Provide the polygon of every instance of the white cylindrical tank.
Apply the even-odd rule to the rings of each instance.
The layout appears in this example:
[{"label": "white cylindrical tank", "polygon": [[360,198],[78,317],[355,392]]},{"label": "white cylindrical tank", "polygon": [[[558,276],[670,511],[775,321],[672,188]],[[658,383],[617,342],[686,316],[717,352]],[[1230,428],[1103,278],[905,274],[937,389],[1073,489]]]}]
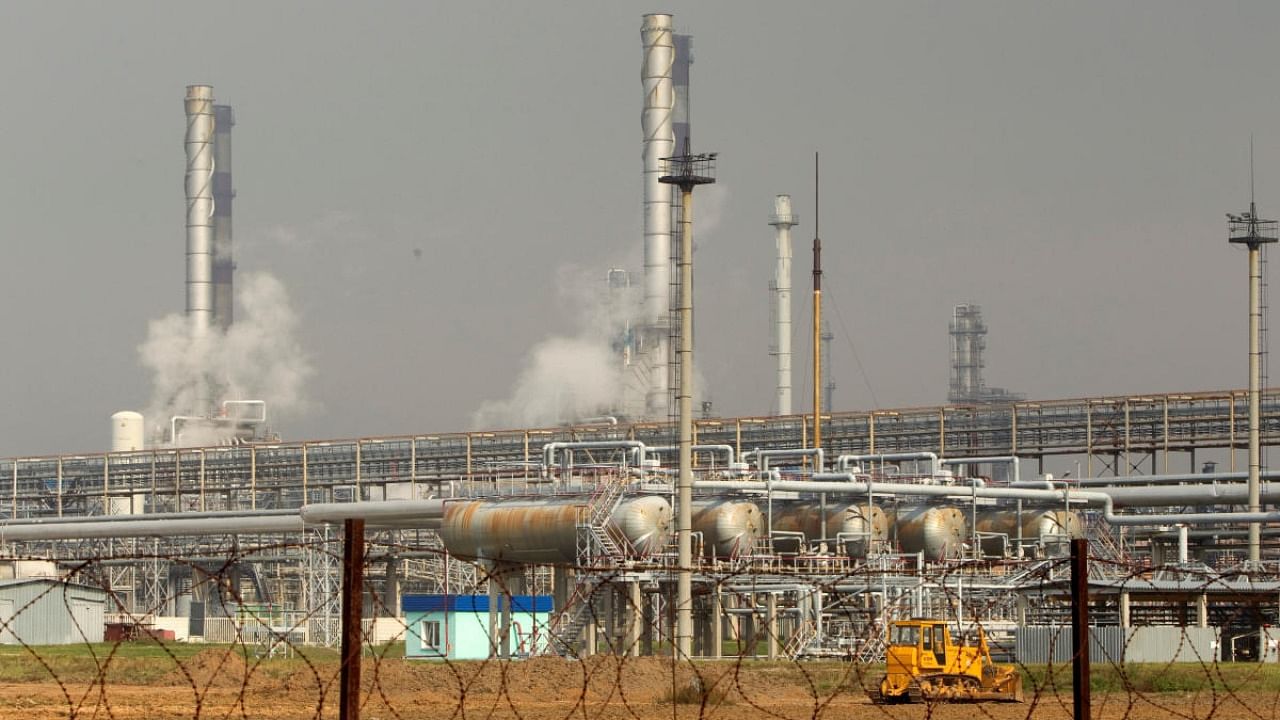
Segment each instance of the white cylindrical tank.
[{"label": "white cylindrical tank", "polygon": [[[1024,509],[1021,514],[1022,519],[1021,540],[1024,544],[1034,544],[1036,554],[1045,557],[1059,557],[1069,553],[1071,539],[1084,537],[1084,519],[1079,511],[1040,509]],[[1018,541],[1018,512],[1014,509],[1004,508],[983,511],[978,515],[976,528],[979,533],[990,533],[994,535],[981,538],[983,553],[989,556],[998,556],[1006,553],[1015,554]]]},{"label": "white cylindrical tank", "polygon": [[144,418],[142,414],[132,411],[122,411],[114,413],[111,417],[112,429],[111,452],[124,452],[135,451],[144,449],[145,439],[145,433]]},{"label": "white cylindrical tank", "polygon": [[920,505],[900,508],[894,522],[894,532],[898,546],[903,553],[922,553],[926,562],[935,562],[948,558],[960,557],[964,550],[964,545],[968,538],[968,523],[964,512],[954,507]]},{"label": "white cylindrical tank", "polygon": [[765,518],[756,504],[748,501],[720,498],[695,498],[691,508],[691,529],[702,536],[702,553],[704,557],[730,558],[751,553],[756,543],[766,533]]}]

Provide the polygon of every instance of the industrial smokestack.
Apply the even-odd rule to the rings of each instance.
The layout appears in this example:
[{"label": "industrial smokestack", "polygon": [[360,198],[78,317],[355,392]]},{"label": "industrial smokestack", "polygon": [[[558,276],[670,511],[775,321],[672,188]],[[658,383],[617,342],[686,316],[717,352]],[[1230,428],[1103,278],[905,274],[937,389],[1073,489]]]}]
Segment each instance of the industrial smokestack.
[{"label": "industrial smokestack", "polygon": [[675,55],[672,34],[672,16],[668,14],[651,14],[644,16],[642,28],[643,53],[642,76],[644,99],[642,114],[644,198],[644,347],[650,369],[649,386],[646,398],[646,413],[652,416],[666,415],[668,384],[668,334],[670,304],[671,190],[658,181],[665,172],[662,159],[674,155],[673,114],[674,107],[673,70]]},{"label": "industrial smokestack", "polygon": [[213,309],[212,268],[213,224],[213,195],[212,191],[214,115],[212,87],[199,85],[188,86],[185,104],[187,126],[185,145],[187,162],[185,180],[187,212],[186,227],[187,237],[187,292],[186,313],[189,319],[193,337],[205,336],[212,323]]},{"label": "industrial smokestack", "polygon": [[779,416],[792,414],[791,327],[791,278],[792,246],[790,234],[791,227],[799,224],[799,217],[792,212],[790,195],[775,196],[775,212],[768,223],[776,228],[776,263],[774,280],[772,284],[773,293],[774,337],[773,349],[777,362],[777,380],[775,405]]},{"label": "industrial smokestack", "polygon": [[[673,145],[675,153],[686,153],[691,144],[690,84],[691,75],[693,36],[685,34],[673,34],[674,58],[672,76],[674,97],[673,124]],[[673,188],[673,195],[678,191]]]},{"label": "industrial smokestack", "polygon": [[232,182],[232,154],[231,131],[234,124],[234,115],[230,105],[214,105],[213,167],[212,184],[213,201],[212,236],[212,264],[211,268],[213,324],[225,332],[233,322],[233,275],[234,267],[232,249],[232,213],[234,193]]},{"label": "industrial smokestack", "polygon": [[[185,106],[187,125],[185,140],[186,160],[185,188],[187,209],[186,220],[187,249],[186,310],[193,341],[206,337],[213,322],[213,203],[212,182],[214,157],[212,144],[214,131],[213,91],[211,86],[193,85],[187,87]],[[192,411],[202,414],[208,412],[211,402],[207,378],[197,378],[196,408]]]}]

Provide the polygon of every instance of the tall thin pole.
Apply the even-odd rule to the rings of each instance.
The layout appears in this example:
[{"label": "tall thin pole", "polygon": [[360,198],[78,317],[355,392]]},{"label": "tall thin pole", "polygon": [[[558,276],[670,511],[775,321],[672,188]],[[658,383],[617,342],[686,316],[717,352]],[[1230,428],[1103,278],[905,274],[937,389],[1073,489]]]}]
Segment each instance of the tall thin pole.
[{"label": "tall thin pole", "polygon": [[678,443],[679,474],[678,483],[678,557],[676,649],[678,659],[691,656],[693,631],[692,612],[692,587],[691,509],[693,476],[692,468],[693,320],[692,313],[693,253],[692,228],[692,185],[682,185],[681,192],[680,252],[678,266],[680,281],[677,307],[680,326],[677,350],[680,382],[677,397],[679,420]]},{"label": "tall thin pole", "polygon": [[342,621],[339,714],[341,720],[358,720],[360,693],[364,548],[364,531],[365,521],[361,519],[346,519],[344,523],[343,550]]},{"label": "tall thin pole", "polygon": [[821,424],[821,370],[821,281],[822,277],[821,262],[821,242],[819,234],[819,156],[815,150],[814,163],[815,198],[813,256],[813,312],[812,345],[813,367],[813,400],[814,448],[822,447]]},{"label": "tall thin pole", "polygon": [[[1261,372],[1262,269],[1261,262],[1262,245],[1277,242],[1277,221],[1258,218],[1255,202],[1251,199],[1248,211],[1242,214],[1229,214],[1229,243],[1245,245],[1247,249],[1249,278],[1248,297],[1248,345],[1249,349],[1248,362],[1248,512],[1255,513],[1261,512],[1260,485],[1261,463],[1260,435]],[[1261,524],[1250,522],[1248,530],[1248,562],[1251,568],[1256,568],[1261,559]]]},{"label": "tall thin pole", "polygon": [[[1261,456],[1260,445],[1260,386],[1261,382],[1259,330],[1261,323],[1261,266],[1260,261],[1261,249],[1258,243],[1251,243],[1248,247],[1249,279],[1249,353],[1248,370],[1249,374],[1248,443],[1248,512],[1255,513],[1261,512],[1260,491]],[[1248,560],[1255,569],[1261,561],[1261,546],[1260,523],[1249,523],[1248,534]]]}]

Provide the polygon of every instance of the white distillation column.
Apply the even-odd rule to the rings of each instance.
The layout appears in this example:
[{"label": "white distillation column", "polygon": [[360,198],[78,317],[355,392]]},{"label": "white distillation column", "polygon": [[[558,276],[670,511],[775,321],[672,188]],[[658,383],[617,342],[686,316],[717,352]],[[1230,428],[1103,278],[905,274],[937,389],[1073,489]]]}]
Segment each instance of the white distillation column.
[{"label": "white distillation column", "polygon": [[644,293],[642,341],[649,368],[649,380],[645,404],[648,417],[661,417],[667,414],[669,380],[668,375],[668,333],[670,304],[671,188],[658,182],[664,171],[662,159],[674,155],[673,112],[674,108],[672,16],[668,14],[644,15],[642,30],[643,51],[642,76],[644,99],[642,114],[644,198]]},{"label": "white distillation column", "polygon": [[792,415],[792,390],[791,347],[792,321],[791,308],[792,244],[790,231],[792,227],[799,224],[798,216],[793,213],[790,196],[784,194],[775,196],[774,214],[769,224],[776,228],[776,264],[773,286],[774,352],[776,356],[777,376],[775,406],[779,415]]},{"label": "white distillation column", "polygon": [[[185,106],[187,125],[185,140],[186,162],[185,187],[187,211],[186,218],[187,263],[186,284],[186,311],[193,341],[198,344],[208,336],[213,320],[213,194],[212,183],[214,167],[212,142],[214,129],[213,92],[212,86],[194,85],[187,87]],[[194,413],[204,415],[212,409],[208,378],[196,378],[197,386]]]}]

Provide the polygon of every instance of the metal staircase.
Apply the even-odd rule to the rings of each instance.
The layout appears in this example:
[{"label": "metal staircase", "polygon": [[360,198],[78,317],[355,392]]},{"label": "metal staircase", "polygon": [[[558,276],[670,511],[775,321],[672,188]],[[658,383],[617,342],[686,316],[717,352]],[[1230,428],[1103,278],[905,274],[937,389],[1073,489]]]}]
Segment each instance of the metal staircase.
[{"label": "metal staircase", "polygon": [[626,482],[605,479],[597,484],[585,507],[581,508],[577,515],[576,526],[578,566],[584,568],[593,568],[617,566],[631,553],[625,538],[611,527],[611,517],[621,502]]},{"label": "metal staircase", "polygon": [[572,657],[578,656],[574,646],[589,622],[593,619],[592,603],[597,588],[607,580],[609,576],[598,573],[590,573],[580,577],[568,599],[566,608],[557,615],[548,628],[549,638],[548,642],[540,648],[539,654]]},{"label": "metal staircase", "polygon": [[611,519],[621,502],[626,485],[624,478],[603,478],[596,485],[586,505],[578,510],[576,522],[576,550],[578,559],[576,581],[564,608],[560,609],[548,628],[550,639],[541,649],[540,654],[557,654],[571,657],[576,655],[574,646],[588,623],[593,620],[592,604],[596,591],[615,576],[608,570],[621,566],[632,553],[629,543],[612,525]]},{"label": "metal staircase", "polygon": [[784,656],[791,660],[796,660],[806,653],[810,645],[817,637],[817,628],[812,620],[806,619],[789,639],[783,651]]}]

